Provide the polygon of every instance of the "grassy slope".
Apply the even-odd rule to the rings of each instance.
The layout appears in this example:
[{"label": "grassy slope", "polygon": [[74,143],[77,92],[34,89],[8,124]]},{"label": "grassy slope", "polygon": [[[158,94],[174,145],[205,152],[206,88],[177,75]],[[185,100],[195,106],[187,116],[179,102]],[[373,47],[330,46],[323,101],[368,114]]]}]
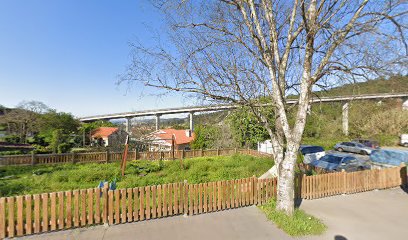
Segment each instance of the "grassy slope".
[{"label": "grassy slope", "polygon": [[[394,109],[398,109],[401,103],[395,100],[385,100],[382,108],[376,105],[377,101],[355,101],[350,104],[349,120],[350,136],[344,136],[342,132],[342,103],[334,103],[314,104],[312,107],[312,114],[308,116],[308,119],[303,140],[303,144],[314,144],[323,146],[327,149],[331,149],[335,144],[341,141],[348,141],[358,137],[374,139],[380,142],[381,145],[394,145],[398,143],[399,134],[399,130],[394,130],[395,133],[390,133],[389,129],[383,128],[381,124],[377,124],[376,131],[371,131],[366,125],[382,112]],[[319,96],[338,96],[343,95],[366,94],[400,92],[408,92],[408,76],[395,76],[385,80],[381,79],[352,84],[348,84],[330,89],[326,91],[316,92],[314,93]],[[200,123],[211,123],[211,119],[215,119],[215,113],[200,115]],[[290,96],[295,99],[298,96]],[[387,124],[392,126],[392,123]]]},{"label": "grassy slope", "polygon": [[381,79],[373,80],[352,84],[346,84],[342,86],[338,87],[322,92],[316,92],[317,95],[322,96],[342,96],[347,95],[366,94],[385,93],[389,93],[396,92],[394,93],[403,92],[408,92],[408,76],[394,76],[387,80]]},{"label": "grassy slope", "polygon": [[274,222],[277,226],[288,234],[292,236],[318,235],[322,234],[327,228],[320,220],[308,214],[301,210],[296,208],[293,216],[289,217],[282,212],[276,211],[276,203],[273,199],[266,204],[259,207],[266,215],[268,219]]},{"label": "grassy slope", "polygon": [[[388,93],[403,93],[408,92],[408,76],[394,76],[387,79],[378,79],[362,82],[345,84],[340,86],[320,91],[315,91],[314,94],[321,97],[330,96],[341,96],[354,95],[365,94]],[[297,98],[297,95],[290,95],[289,98]]]},{"label": "grassy slope", "polygon": [[[391,114],[393,110],[397,110],[401,103],[396,100],[385,100],[382,106],[378,106],[376,101],[357,101],[352,103],[350,107],[349,118],[350,137],[347,137],[342,134],[341,103],[336,103],[316,104],[312,106],[312,115],[308,119],[303,140],[303,144],[314,144],[323,146],[328,150],[336,143],[340,141],[345,141],[359,137],[375,139],[383,145],[393,145],[397,144],[400,131],[404,131],[404,127],[400,126],[401,130],[392,128],[387,128],[384,126],[392,126],[393,119],[389,119],[387,122],[367,124],[377,120],[382,113],[387,113]],[[373,80],[365,82],[353,84],[347,84],[340,87],[333,88],[324,92],[316,92],[315,94],[321,96],[337,96],[359,94],[363,94],[408,92],[408,76],[396,76],[386,80]],[[369,126],[373,127],[370,131]]]},{"label": "grassy slope", "polygon": [[[125,177],[120,180],[120,168],[119,163],[99,164],[95,163],[89,164],[66,164],[62,165],[24,166],[4,167],[0,168],[0,189],[0,196],[8,196],[75,189],[79,189],[96,187],[100,181],[118,179],[118,188],[122,188],[162,184],[166,183],[179,182],[186,180],[190,183],[197,183],[221,180],[235,179],[261,175],[273,165],[272,160],[267,158],[256,158],[251,156],[237,155],[233,156],[219,157],[208,157],[189,159],[183,160],[184,170],[180,166],[180,161],[164,161],[162,167],[159,161],[133,161],[128,163]],[[14,176],[8,179],[7,176]]]}]

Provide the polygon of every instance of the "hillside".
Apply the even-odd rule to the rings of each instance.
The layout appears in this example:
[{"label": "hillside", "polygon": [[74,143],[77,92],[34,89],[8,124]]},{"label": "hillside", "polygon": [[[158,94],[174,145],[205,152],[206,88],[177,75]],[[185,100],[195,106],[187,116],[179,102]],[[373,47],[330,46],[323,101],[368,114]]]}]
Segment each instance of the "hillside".
[{"label": "hillside", "polygon": [[[337,87],[332,88],[324,91],[320,91],[314,92],[314,94],[321,97],[326,96],[340,96],[364,94],[389,93],[408,92],[408,76],[395,76],[386,80],[382,79],[368,80],[370,81],[356,83],[352,84],[347,84]],[[228,111],[218,111],[220,112],[199,113],[195,114],[194,119],[196,124],[212,125],[217,124],[223,121],[228,115]],[[175,126],[180,127],[188,128],[189,123],[189,119],[187,116],[184,118],[167,118],[169,119],[161,118],[161,124],[162,128]],[[153,126],[155,123],[155,119],[146,119],[142,120],[135,120],[136,122]],[[298,96],[291,96],[288,98],[295,98]]]},{"label": "hillside", "polygon": [[364,94],[387,93],[395,93],[408,92],[408,76],[395,76],[388,79],[380,79],[370,80],[365,82],[361,82],[352,84],[347,84],[324,91],[315,92],[316,95],[321,96],[338,96],[353,95]]},{"label": "hillside", "polygon": [[[313,105],[305,129],[303,143],[308,144],[316,144],[321,145],[329,149],[337,142],[359,137],[376,139],[383,145],[395,145],[398,141],[399,135],[408,131],[408,123],[407,112],[400,113],[401,102],[398,98],[384,101],[380,105],[375,101],[356,101],[350,104],[349,117],[349,128],[350,136],[344,136],[342,129],[342,103],[326,103]],[[408,76],[398,76],[385,80],[381,79],[353,84],[348,84],[325,91],[315,92],[317,96],[341,96],[359,94],[389,93],[408,92]],[[215,113],[209,114],[201,114],[199,123],[209,126],[217,126],[215,120],[222,121],[222,118],[218,120]],[[245,141],[256,138],[253,134],[257,132],[248,130],[247,128],[239,127],[238,131],[245,137]],[[226,132],[225,127],[222,132]],[[235,132],[231,128],[230,132]],[[243,117],[247,116],[244,113]]]},{"label": "hillside", "polygon": [[[388,93],[404,93],[408,92],[408,76],[395,76],[388,79],[380,79],[370,80],[365,82],[361,82],[352,84],[347,84],[337,87],[332,88],[324,91],[317,91],[313,93],[319,97],[330,96],[341,96],[354,95],[365,94]],[[196,123],[203,124],[214,124],[218,121],[222,121],[227,115],[227,111],[220,112],[204,113],[196,116]],[[291,96],[288,98],[295,98],[298,96]]]}]

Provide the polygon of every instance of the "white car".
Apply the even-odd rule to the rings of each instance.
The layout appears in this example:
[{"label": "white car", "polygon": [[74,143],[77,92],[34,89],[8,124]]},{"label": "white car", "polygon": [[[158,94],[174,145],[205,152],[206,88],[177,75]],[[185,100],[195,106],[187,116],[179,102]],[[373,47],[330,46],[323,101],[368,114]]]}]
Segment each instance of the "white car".
[{"label": "white car", "polygon": [[305,145],[301,145],[299,149],[300,154],[303,156],[303,163],[308,164],[309,164],[314,161],[318,160],[324,156],[326,155],[324,148],[320,146]]},{"label": "white car", "polygon": [[400,138],[400,144],[405,147],[408,147],[408,134],[402,134]]}]

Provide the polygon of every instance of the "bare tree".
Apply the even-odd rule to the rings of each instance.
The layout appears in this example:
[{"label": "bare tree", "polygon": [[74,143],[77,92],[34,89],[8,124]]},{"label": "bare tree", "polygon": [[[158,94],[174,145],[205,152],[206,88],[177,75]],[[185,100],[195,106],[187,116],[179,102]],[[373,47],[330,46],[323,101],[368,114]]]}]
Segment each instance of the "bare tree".
[{"label": "bare tree", "polygon": [[16,107],[16,108],[5,111],[4,115],[0,116],[0,124],[7,124],[9,133],[16,133],[20,139],[20,143],[27,143],[27,135],[31,135],[38,130],[38,119],[39,115],[44,113],[50,111],[49,107],[43,103],[38,101],[21,101]]},{"label": "bare tree", "polygon": [[[170,26],[168,33],[162,42],[160,33],[155,47],[147,47],[137,43],[132,45],[132,62],[121,78],[120,82],[142,82],[145,86],[158,88],[167,91],[177,91],[200,97],[205,101],[212,101],[237,104],[248,107],[257,117],[269,133],[273,146],[273,156],[278,169],[277,209],[291,215],[294,210],[294,169],[297,153],[304,129],[313,89],[330,86],[346,79],[356,81],[406,70],[407,44],[405,40],[407,7],[403,1],[393,0],[374,1],[364,0],[290,0],[286,1],[250,0],[175,1],[156,1],[155,4],[163,11]],[[289,94],[298,95],[297,105],[293,108],[285,103]],[[266,116],[272,109],[274,113],[274,120]],[[293,119],[289,119],[288,110],[295,112]],[[269,107],[259,107],[259,103],[269,103]]]}]

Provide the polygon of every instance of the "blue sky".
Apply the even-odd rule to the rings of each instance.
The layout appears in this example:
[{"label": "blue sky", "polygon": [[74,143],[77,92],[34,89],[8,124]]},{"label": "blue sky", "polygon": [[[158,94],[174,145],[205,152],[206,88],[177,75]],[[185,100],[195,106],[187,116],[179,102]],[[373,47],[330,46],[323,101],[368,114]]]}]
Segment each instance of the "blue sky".
[{"label": "blue sky", "polygon": [[116,86],[117,75],[123,73],[128,62],[130,49],[128,43],[137,40],[148,45],[151,40],[151,29],[159,30],[163,28],[164,23],[162,15],[146,1],[138,0],[130,1],[86,0],[43,0],[39,1],[31,0],[0,0],[0,104],[9,107],[13,107],[23,100],[34,100],[41,101],[51,107],[61,111],[70,112],[76,116],[82,116],[127,111],[181,106],[188,105],[181,97],[173,95],[162,98],[151,96],[140,97],[141,86],[134,86],[129,90],[127,85]]}]

